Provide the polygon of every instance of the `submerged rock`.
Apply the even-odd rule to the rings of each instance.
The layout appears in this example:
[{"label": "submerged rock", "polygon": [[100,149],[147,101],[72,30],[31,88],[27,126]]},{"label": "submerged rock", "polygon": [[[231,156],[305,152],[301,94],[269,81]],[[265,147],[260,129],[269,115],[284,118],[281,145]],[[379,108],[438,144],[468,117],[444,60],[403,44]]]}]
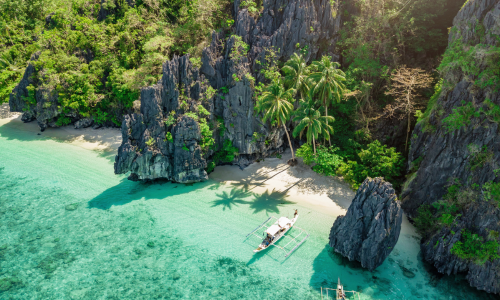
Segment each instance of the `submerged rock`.
[{"label": "submerged rock", "polygon": [[334,223],[330,233],[330,246],[337,252],[343,255],[352,261],[355,260],[360,262],[363,267],[373,270],[382,264],[391,252],[398,240],[401,228],[402,218],[403,213],[392,185],[381,178],[367,178],[359,188],[345,216],[339,216]]}]

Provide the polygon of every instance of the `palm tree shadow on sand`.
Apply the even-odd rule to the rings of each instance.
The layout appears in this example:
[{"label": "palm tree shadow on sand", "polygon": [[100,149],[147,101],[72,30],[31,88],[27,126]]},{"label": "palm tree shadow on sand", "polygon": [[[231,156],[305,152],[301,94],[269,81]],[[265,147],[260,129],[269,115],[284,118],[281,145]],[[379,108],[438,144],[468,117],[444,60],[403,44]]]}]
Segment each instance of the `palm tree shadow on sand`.
[{"label": "palm tree shadow on sand", "polygon": [[237,182],[232,182],[231,185],[244,190],[247,191],[249,191],[255,188],[256,187],[260,187],[264,185],[265,185],[265,183],[261,181],[257,181],[258,177],[259,176],[251,176],[240,180]]},{"label": "palm tree shadow on sand", "polygon": [[285,199],[289,196],[285,193],[276,191],[274,188],[270,193],[267,189],[265,193],[259,195],[254,193],[254,200],[250,203],[250,208],[254,210],[253,213],[256,214],[263,211],[267,214],[271,213],[278,214],[280,213],[279,207],[287,205],[295,204],[296,203]]},{"label": "palm tree shadow on sand", "polygon": [[213,204],[212,207],[222,206],[224,212],[227,208],[231,210],[233,206],[237,206],[240,204],[249,204],[250,202],[241,199],[248,198],[251,194],[245,190],[233,189],[228,193],[227,191],[223,191],[222,193],[216,195],[219,199],[212,201]]}]

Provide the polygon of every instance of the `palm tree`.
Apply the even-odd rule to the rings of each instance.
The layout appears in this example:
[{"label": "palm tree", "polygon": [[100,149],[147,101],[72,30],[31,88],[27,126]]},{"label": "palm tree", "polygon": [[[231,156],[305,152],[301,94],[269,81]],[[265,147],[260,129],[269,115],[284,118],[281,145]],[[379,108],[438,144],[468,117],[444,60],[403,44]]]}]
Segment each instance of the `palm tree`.
[{"label": "palm tree", "polygon": [[[340,65],[339,63],[331,61],[331,57],[324,55],[320,61],[313,62],[313,67],[317,71],[309,76],[309,78],[314,86],[312,88],[313,95],[318,95],[325,109],[325,116],[328,117],[328,106],[331,101],[340,102],[343,94],[346,89],[343,83],[346,79],[343,71],[339,69]],[[326,120],[328,126],[328,118]]]},{"label": "palm tree", "polygon": [[290,137],[285,124],[290,118],[294,109],[292,102],[294,92],[294,89],[285,90],[284,86],[280,80],[279,80],[270,84],[263,93],[256,105],[257,113],[264,112],[263,122],[270,120],[272,124],[276,124],[278,127],[283,126],[288,139],[290,148],[292,153],[292,160],[295,161],[294,153]]},{"label": "palm tree", "polygon": [[315,108],[315,104],[311,96],[307,101],[301,102],[299,107],[296,112],[293,120],[299,122],[293,132],[294,138],[298,135],[302,136],[305,130],[307,139],[307,143],[313,143],[314,154],[316,154],[316,150],[315,143],[316,139],[321,135],[326,139],[330,140],[330,134],[333,134],[333,128],[330,124],[336,120],[330,116],[322,116],[319,110]]},{"label": "palm tree", "polygon": [[285,74],[285,84],[289,87],[294,89],[300,96],[302,100],[306,97],[309,91],[308,77],[309,73],[306,62],[302,55],[298,55],[295,53],[285,64],[282,70]]}]

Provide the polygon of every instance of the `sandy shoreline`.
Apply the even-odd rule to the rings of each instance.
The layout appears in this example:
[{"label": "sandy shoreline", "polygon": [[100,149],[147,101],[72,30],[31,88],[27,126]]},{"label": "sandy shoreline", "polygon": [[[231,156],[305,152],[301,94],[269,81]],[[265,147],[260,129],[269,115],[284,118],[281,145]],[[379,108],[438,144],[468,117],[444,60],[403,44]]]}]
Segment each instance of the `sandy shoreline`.
[{"label": "sandy shoreline", "polygon": [[36,135],[40,134],[41,136],[51,138],[78,146],[88,150],[94,150],[106,152],[112,152],[116,153],[122,141],[121,131],[117,128],[106,128],[94,129],[90,128],[80,129],[74,129],[73,125],[66,126],[58,128],[48,128],[42,133],[36,121],[25,123],[21,121],[21,114],[12,114],[7,118],[0,119],[0,126],[5,126],[12,129],[32,133]]},{"label": "sandy shoreline", "polygon": [[[267,158],[263,161],[253,164],[242,170],[237,166],[219,166],[209,175],[210,179],[238,188],[242,188],[250,192],[260,194],[269,194],[270,198],[299,204],[310,209],[334,216],[343,215],[352,201],[354,194],[348,184],[337,178],[323,176],[316,173],[309,167],[300,162],[296,167],[290,167],[286,163],[291,156],[289,149],[284,153],[282,158]],[[21,121],[20,114],[12,114],[7,118],[0,119],[0,125],[16,130],[27,132],[45,137],[51,138],[90,150],[105,152],[115,155],[122,140],[120,129],[108,128],[95,129],[89,128],[75,130],[72,125],[59,128],[48,128],[42,133],[36,122],[25,123]]]},{"label": "sandy shoreline", "polygon": [[288,149],[283,155],[281,159],[275,158],[268,158],[258,163],[254,163],[242,170],[236,166],[220,166],[216,168],[214,172],[209,175],[210,179],[218,181],[225,184],[243,188],[248,191],[260,194],[270,194],[270,197],[282,201],[286,201],[293,202],[305,207],[333,216],[344,215],[352,200],[354,198],[355,192],[351,190],[348,184],[337,178],[323,176],[314,172],[310,167],[300,162],[297,166],[291,167],[286,164],[291,155]]}]

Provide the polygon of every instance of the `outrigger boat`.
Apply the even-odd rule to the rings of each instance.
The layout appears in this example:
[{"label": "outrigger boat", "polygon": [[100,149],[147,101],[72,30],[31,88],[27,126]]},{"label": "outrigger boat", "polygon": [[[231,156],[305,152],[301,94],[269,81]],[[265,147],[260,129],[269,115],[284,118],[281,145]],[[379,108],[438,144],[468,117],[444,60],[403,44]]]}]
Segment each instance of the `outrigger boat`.
[{"label": "outrigger boat", "polygon": [[[275,217],[270,217],[263,223],[250,233],[247,236],[247,237],[252,234],[260,239],[262,237],[258,235],[255,232],[262,228],[267,228],[263,233],[264,237],[265,237],[261,243],[254,251],[256,253],[264,250],[268,248],[272,245],[281,249],[286,253],[285,258],[289,255],[294,251],[308,238],[309,234],[305,230],[295,226],[295,228],[299,230],[299,235],[292,237],[285,235],[294,225],[297,220],[299,215],[297,211],[295,211],[294,218],[290,219],[286,217],[281,217],[278,219]],[[283,237],[287,237],[290,241],[283,246],[279,246],[275,244]],[[295,247],[289,251],[286,248],[291,244],[295,245]],[[270,220],[275,220],[274,224],[268,225],[268,224]],[[303,239],[299,241],[299,237],[303,236],[306,235]]]},{"label": "outrigger boat", "polygon": [[355,291],[345,291],[344,288],[343,283],[342,285],[339,277],[338,280],[337,289],[325,288],[321,287],[321,299],[323,299],[323,291],[326,291],[326,298],[324,299],[330,299],[328,293],[329,290],[334,290],[336,295],[335,299],[338,300],[346,300],[347,298],[346,293],[353,293],[354,298],[357,294],[359,300],[360,298],[359,293]]}]

